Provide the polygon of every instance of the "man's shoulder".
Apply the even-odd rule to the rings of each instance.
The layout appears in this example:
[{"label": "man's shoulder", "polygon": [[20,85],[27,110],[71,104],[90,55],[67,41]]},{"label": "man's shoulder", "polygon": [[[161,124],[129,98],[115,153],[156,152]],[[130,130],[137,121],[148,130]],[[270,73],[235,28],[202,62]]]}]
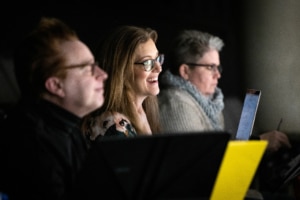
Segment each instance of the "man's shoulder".
[{"label": "man's shoulder", "polygon": [[1,120],[0,125],[1,131],[6,132],[11,134],[12,133],[23,132],[23,133],[29,129],[34,129],[35,125],[36,127],[37,121],[41,118],[39,118],[34,110],[29,108],[18,105],[15,106],[5,110],[1,113]]}]

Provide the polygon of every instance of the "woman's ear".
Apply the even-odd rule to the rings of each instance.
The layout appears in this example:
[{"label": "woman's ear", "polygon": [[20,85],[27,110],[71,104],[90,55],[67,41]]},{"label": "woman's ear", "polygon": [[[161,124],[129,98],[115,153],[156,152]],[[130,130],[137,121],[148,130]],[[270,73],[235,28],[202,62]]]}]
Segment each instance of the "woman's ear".
[{"label": "woman's ear", "polygon": [[186,80],[189,80],[189,76],[190,70],[189,66],[185,64],[182,64],[179,68],[179,73],[182,78]]},{"label": "woman's ear", "polygon": [[59,78],[55,77],[50,77],[46,80],[45,85],[45,86],[49,93],[50,93],[57,96],[63,97],[64,95],[64,91],[62,86],[63,84]]}]

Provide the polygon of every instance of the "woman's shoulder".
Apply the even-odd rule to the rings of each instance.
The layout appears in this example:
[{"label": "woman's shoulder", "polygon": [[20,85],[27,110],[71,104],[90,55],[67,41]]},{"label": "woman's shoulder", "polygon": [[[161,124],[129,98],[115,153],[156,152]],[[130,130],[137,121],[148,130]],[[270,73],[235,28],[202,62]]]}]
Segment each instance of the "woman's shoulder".
[{"label": "woman's shoulder", "polygon": [[176,103],[174,102],[180,103],[195,104],[195,100],[193,96],[189,94],[189,92],[183,89],[173,87],[171,88],[161,90],[158,96],[158,100],[160,104],[165,104],[163,103],[171,102]]},{"label": "woman's shoulder", "polygon": [[176,87],[168,87],[170,88],[161,89],[158,95],[159,98],[166,98],[164,97],[170,98],[174,98],[183,97],[189,95],[187,91]]}]

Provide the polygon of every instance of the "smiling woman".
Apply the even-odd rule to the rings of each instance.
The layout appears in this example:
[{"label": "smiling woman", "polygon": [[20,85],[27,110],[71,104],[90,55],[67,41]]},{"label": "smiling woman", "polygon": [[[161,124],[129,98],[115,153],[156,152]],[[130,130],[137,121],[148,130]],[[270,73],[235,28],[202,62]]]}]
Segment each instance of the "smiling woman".
[{"label": "smiling woman", "polygon": [[[100,62],[100,66],[107,71],[109,77],[105,86],[105,99],[104,106],[86,117],[83,125],[83,129],[87,134],[91,135],[94,140],[101,138],[101,136],[114,136],[124,137],[140,135],[149,135],[160,132],[157,97],[155,96],[160,92],[158,81],[158,77],[162,69],[162,65],[164,61],[164,55],[160,54],[156,46],[157,32],[150,28],[145,28],[133,26],[119,26],[111,32],[108,37],[104,39],[96,56]],[[126,123],[125,131],[115,130],[124,119]]]}]

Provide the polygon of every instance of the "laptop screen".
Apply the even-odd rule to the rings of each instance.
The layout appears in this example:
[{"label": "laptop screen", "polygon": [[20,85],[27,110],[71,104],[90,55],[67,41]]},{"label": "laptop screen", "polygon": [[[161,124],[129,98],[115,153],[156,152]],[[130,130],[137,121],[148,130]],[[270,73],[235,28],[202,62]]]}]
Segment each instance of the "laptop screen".
[{"label": "laptop screen", "polygon": [[245,97],[241,115],[237,131],[236,138],[238,140],[248,140],[250,137],[252,133],[254,123],[258,106],[260,100],[261,92],[260,90],[251,89],[247,89],[247,91]]},{"label": "laptop screen", "polygon": [[98,199],[107,193],[115,198],[130,199],[209,199],[227,144],[230,139],[230,134],[226,132],[210,132],[204,133],[198,133],[170,134],[146,136],[140,136],[133,138],[105,138],[97,143],[95,147],[91,152],[88,164],[84,169],[80,182],[84,185],[78,190],[84,194],[85,199]]}]

